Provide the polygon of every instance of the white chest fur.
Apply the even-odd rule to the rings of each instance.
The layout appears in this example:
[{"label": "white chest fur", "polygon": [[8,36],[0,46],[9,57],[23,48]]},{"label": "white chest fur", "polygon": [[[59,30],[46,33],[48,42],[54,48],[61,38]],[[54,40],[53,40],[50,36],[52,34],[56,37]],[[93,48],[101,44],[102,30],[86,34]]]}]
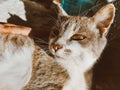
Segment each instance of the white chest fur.
[{"label": "white chest fur", "polygon": [[[88,90],[87,87],[88,89],[86,82],[84,74],[86,72],[86,68],[85,70],[82,64],[84,64],[84,62],[82,63],[80,63],[81,60],[72,59],[68,58],[67,60],[63,59],[64,60],[60,59],[56,59],[56,61],[66,69],[70,77],[70,78],[65,84],[62,90]],[[86,63],[89,67],[90,69],[91,67],[91,66],[88,62],[88,64]]]},{"label": "white chest fur", "polygon": [[87,90],[87,86],[85,80],[84,73],[78,70],[74,69],[70,71],[72,72],[68,74],[70,75],[70,81],[69,79],[62,90]]}]

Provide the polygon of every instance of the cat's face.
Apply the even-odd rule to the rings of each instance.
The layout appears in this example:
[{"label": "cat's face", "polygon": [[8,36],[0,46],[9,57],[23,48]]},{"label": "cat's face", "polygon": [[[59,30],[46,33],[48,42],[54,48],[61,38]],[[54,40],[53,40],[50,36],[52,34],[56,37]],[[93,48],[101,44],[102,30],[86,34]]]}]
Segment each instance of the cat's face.
[{"label": "cat's face", "polygon": [[109,4],[104,7],[99,11],[92,17],[89,18],[85,17],[67,16],[63,16],[61,17],[61,21],[57,28],[56,26],[51,33],[50,37],[49,48],[52,54],[57,58],[62,58],[64,59],[71,58],[75,59],[74,58],[82,60],[89,59],[89,60],[93,59],[97,59],[99,57],[103,50],[107,42],[106,37],[106,35],[110,26],[113,21],[115,10],[113,5]]},{"label": "cat's face", "polygon": [[58,57],[64,58],[69,57],[75,57],[73,56],[78,57],[83,56],[83,57],[87,56],[88,53],[91,57],[92,56],[96,57],[96,54],[98,58],[98,56],[103,49],[106,43],[106,38],[104,36],[102,37],[99,32],[99,31],[96,27],[95,23],[92,22],[91,19],[84,17],[66,17],[66,20],[62,21],[58,29],[57,27],[51,32],[50,39],[50,49],[53,54]]}]

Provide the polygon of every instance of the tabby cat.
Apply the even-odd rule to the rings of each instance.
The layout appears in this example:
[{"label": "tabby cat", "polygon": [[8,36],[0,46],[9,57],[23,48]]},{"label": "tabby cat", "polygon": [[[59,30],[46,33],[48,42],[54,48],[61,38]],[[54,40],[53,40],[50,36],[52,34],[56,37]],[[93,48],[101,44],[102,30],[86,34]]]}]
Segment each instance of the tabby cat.
[{"label": "tabby cat", "polygon": [[85,77],[87,72],[91,69],[96,62],[98,58],[99,58],[105,47],[107,42],[106,36],[113,21],[115,14],[115,8],[113,4],[109,4],[105,6],[101,9],[92,17],[69,16],[65,13],[57,2],[55,2],[58,6],[58,10],[60,14],[59,21],[53,28],[53,30],[51,33],[49,43],[49,49],[52,55],[50,56],[35,43],[32,39],[27,36],[20,35],[14,34],[0,34],[0,68],[1,66],[0,75],[0,90],[86,90],[90,89],[89,84],[91,81],[89,82],[87,77]]}]

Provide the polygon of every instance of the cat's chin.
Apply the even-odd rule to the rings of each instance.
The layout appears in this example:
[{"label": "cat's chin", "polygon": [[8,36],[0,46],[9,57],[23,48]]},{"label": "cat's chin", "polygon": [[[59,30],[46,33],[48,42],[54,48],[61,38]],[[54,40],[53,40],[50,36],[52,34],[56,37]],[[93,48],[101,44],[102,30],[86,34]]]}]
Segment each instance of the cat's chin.
[{"label": "cat's chin", "polygon": [[51,56],[56,59],[64,59],[68,56],[63,56],[55,54],[52,54]]},{"label": "cat's chin", "polygon": [[51,52],[50,51],[50,56],[52,56],[54,58],[63,58],[61,57],[55,53]]},{"label": "cat's chin", "polygon": [[66,60],[71,57],[68,55],[54,55],[54,58],[59,59]]}]

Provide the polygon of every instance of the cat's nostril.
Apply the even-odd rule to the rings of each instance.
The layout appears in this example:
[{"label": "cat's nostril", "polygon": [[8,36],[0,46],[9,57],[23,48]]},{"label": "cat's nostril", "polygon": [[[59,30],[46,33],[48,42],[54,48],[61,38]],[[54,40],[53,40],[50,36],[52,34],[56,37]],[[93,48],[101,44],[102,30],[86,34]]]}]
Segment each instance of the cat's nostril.
[{"label": "cat's nostril", "polygon": [[55,52],[60,49],[62,48],[62,46],[58,44],[54,44],[53,47],[53,48],[55,51]]}]

